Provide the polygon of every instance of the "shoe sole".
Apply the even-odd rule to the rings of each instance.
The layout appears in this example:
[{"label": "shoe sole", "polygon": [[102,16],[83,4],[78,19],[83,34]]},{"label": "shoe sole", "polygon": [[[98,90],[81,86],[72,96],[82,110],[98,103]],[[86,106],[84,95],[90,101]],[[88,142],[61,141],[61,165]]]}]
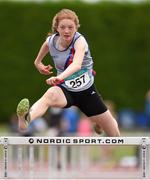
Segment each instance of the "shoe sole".
[{"label": "shoe sole", "polygon": [[17,116],[21,117],[25,116],[25,115],[29,110],[29,100],[27,98],[23,98],[25,99],[22,99],[19,103],[17,107]]}]

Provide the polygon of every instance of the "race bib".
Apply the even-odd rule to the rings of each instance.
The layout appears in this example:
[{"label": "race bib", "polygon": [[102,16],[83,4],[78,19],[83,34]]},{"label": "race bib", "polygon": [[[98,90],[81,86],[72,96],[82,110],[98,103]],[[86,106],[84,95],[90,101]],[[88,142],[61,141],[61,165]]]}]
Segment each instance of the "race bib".
[{"label": "race bib", "polygon": [[65,85],[69,88],[78,90],[81,89],[87,85],[90,81],[90,77],[87,70],[82,70],[78,72],[73,74],[73,75],[65,80]]}]

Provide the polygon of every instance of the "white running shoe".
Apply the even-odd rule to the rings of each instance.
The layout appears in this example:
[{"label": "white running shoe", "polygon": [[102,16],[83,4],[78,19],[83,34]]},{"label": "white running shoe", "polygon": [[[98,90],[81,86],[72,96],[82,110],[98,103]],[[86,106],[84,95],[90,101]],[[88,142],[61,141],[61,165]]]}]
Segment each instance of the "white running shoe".
[{"label": "white running shoe", "polygon": [[27,129],[30,122],[29,109],[30,105],[29,104],[29,100],[27,98],[23,98],[25,99],[22,99],[19,103],[17,107],[17,114],[19,122],[18,121],[19,125],[19,129],[21,130],[25,130]]}]

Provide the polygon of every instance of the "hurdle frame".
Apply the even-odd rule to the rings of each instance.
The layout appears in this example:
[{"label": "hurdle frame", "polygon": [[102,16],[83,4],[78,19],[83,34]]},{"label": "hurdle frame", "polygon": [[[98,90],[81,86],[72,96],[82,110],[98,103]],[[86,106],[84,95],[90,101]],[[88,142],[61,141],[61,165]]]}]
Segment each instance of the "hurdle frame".
[{"label": "hurdle frame", "polygon": [[[71,145],[80,146],[84,145],[88,145],[93,146],[91,145],[102,146],[109,146],[113,145],[118,146],[128,146],[133,145],[140,146],[141,162],[141,179],[150,179],[150,137],[11,137],[7,136],[9,137],[0,137],[0,145],[2,145],[3,149],[3,156],[4,154],[3,161],[3,167],[4,173],[3,171],[3,176],[4,180],[9,178],[8,165],[9,161],[8,152],[9,146],[18,145],[26,145],[31,147],[30,151],[32,151],[32,147],[35,146],[41,145],[46,146],[54,146]],[[31,157],[30,160],[31,160],[35,157]]]}]

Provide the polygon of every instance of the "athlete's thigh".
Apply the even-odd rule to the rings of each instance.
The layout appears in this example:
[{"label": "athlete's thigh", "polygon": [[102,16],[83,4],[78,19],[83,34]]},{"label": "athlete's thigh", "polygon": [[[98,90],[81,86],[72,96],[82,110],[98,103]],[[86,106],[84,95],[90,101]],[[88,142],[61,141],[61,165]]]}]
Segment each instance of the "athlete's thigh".
[{"label": "athlete's thigh", "polygon": [[107,135],[112,136],[119,136],[120,133],[119,132],[117,121],[114,119],[109,110],[107,110],[107,111],[101,114],[95,116],[91,116],[90,119],[94,122],[100,125],[106,133]]},{"label": "athlete's thigh", "polygon": [[52,86],[54,87],[49,88],[44,95],[48,101],[49,105],[53,107],[62,107],[62,108],[66,106],[67,105],[67,101],[65,96],[61,88],[57,86]]}]

